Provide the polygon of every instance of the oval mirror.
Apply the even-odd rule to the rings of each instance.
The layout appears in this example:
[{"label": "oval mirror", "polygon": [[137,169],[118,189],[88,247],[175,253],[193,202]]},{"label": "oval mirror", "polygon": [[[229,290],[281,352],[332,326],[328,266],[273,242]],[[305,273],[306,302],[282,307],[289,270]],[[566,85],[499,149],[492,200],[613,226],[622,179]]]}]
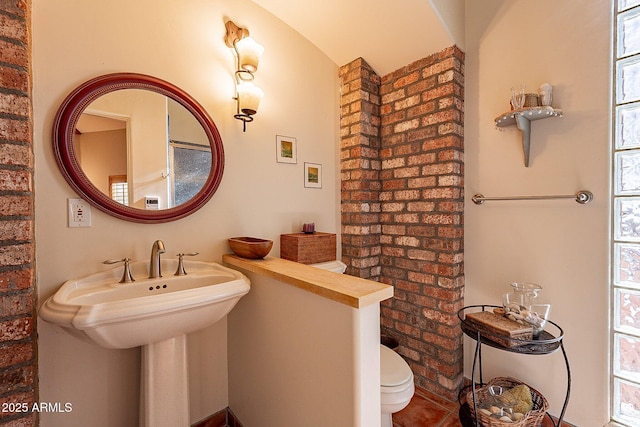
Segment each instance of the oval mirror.
[{"label": "oval mirror", "polygon": [[71,92],[60,106],[54,120],[53,131],[53,145],[56,161],[66,180],[79,195],[97,208],[120,219],[144,223],[168,222],[185,217],[202,207],[213,195],[221,182],[224,166],[224,152],[221,137],[214,123],[202,106],[184,91],[172,84],[154,77],[133,73],[113,73],[89,80]]}]

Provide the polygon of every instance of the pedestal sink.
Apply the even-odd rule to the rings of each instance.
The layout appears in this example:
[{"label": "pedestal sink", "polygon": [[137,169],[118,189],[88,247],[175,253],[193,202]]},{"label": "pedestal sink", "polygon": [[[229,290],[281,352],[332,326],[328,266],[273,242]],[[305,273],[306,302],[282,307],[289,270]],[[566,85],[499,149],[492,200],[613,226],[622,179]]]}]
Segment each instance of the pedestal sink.
[{"label": "pedestal sink", "polygon": [[55,294],[45,301],[39,311],[40,317],[46,321],[60,326],[78,338],[106,348],[121,349],[142,346],[141,396],[143,408],[141,412],[141,425],[151,427],[176,427],[189,425],[186,335],[209,326],[223,318],[250,289],[250,281],[241,273],[212,262],[183,261],[187,275],[173,276],[179,260],[163,259],[160,266],[166,277],[148,279],[148,262],[134,262],[130,264],[131,273],[135,281],[131,283],[119,283],[123,266],[65,282]]}]

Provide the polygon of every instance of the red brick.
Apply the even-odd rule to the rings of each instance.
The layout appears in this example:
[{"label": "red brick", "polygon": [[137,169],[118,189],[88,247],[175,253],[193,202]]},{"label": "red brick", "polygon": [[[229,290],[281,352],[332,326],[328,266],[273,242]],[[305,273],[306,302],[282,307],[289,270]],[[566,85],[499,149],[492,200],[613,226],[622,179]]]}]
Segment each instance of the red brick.
[{"label": "red brick", "polygon": [[412,119],[410,120],[403,121],[401,122],[396,124],[393,129],[395,133],[401,133],[406,131],[415,129],[419,128],[421,124],[420,120],[416,119]]},{"label": "red brick", "polygon": [[11,291],[27,289],[33,285],[33,269],[19,269],[17,270],[0,271],[0,293],[3,293]]},{"label": "red brick", "polygon": [[32,213],[32,200],[31,196],[0,195],[0,216],[30,216]]},{"label": "red brick", "polygon": [[30,125],[28,121],[24,120],[19,120],[4,118],[0,118],[0,139],[17,142],[23,142],[30,143],[31,141]]},{"label": "red brick", "polygon": [[[27,145],[7,144],[0,144],[0,165],[22,166],[30,168],[33,164],[31,147]],[[1,94],[0,99],[1,101]]]},{"label": "red brick", "polygon": [[394,200],[415,200],[420,198],[421,194],[420,190],[415,190],[411,189],[413,190],[398,190],[394,192]]},{"label": "red brick", "polygon": [[[28,404],[29,409],[35,401],[35,392],[27,392],[21,391],[4,397],[0,397],[0,406],[6,403],[16,403],[20,404],[24,403]],[[3,418],[13,416],[15,415],[15,413],[7,412],[0,412],[0,420]],[[29,425],[28,423],[24,426]]]},{"label": "red brick", "polygon": [[406,168],[402,168],[396,169],[394,171],[394,176],[397,178],[402,178],[415,177],[419,175],[420,173],[420,168],[418,167],[410,167]]},{"label": "red brick", "polygon": [[17,241],[25,241],[33,239],[33,232],[32,227],[34,223],[30,220],[18,220],[14,221],[0,221],[0,241],[14,240]]},{"label": "red brick", "polygon": [[381,119],[381,123],[383,126],[400,122],[406,118],[406,112],[401,110],[401,111],[394,112],[389,114],[385,114]]},{"label": "red brick", "polygon": [[33,296],[31,291],[10,295],[0,296],[0,315],[4,317],[10,317],[24,315],[30,315],[33,311]]},{"label": "red brick", "polygon": [[2,62],[22,67],[28,67],[30,58],[28,49],[27,45],[14,43],[4,40],[0,39],[0,62]]},{"label": "red brick", "polygon": [[28,95],[30,85],[28,72],[21,70],[15,68],[9,67],[0,66],[0,87],[12,90],[16,90],[21,92]]},{"label": "red brick", "polygon": [[419,95],[414,95],[395,102],[394,105],[394,110],[397,111],[404,110],[417,105],[419,104],[421,100]]},{"label": "red brick", "polygon": [[8,39],[12,39],[20,42],[26,44],[28,40],[27,26],[24,19],[18,19],[12,16],[4,15],[0,15],[0,37]]},{"label": "red brick", "polygon": [[0,247],[0,265],[5,266],[17,266],[29,264],[33,261],[33,246],[30,244],[23,244],[19,245],[16,245]]},{"label": "red brick", "polygon": [[0,369],[13,365],[23,364],[29,361],[33,360],[34,354],[33,344],[22,342],[20,343],[16,343],[10,344],[0,347]]},{"label": "red brick", "polygon": [[408,85],[417,81],[420,77],[420,75],[418,71],[414,71],[414,72],[404,75],[393,82],[393,88],[398,89]]},{"label": "red brick", "polygon": [[420,222],[420,216],[416,213],[400,213],[402,214],[397,214],[393,215],[393,221],[399,223],[411,224],[415,224]]},{"label": "red brick", "polygon": [[26,192],[31,191],[31,172],[24,170],[0,170],[0,191],[15,191]]},{"label": "red brick", "polygon": [[34,379],[34,366],[23,366],[21,367],[17,367],[10,369],[6,369],[0,370],[0,394],[5,394],[17,391],[18,390],[27,388],[33,385]]},{"label": "red brick", "polygon": [[0,9],[11,14],[23,17],[27,15],[30,5],[26,0],[0,0]]},{"label": "red brick", "polygon": [[425,176],[427,177],[412,178],[407,181],[407,186],[412,189],[421,188],[430,188],[436,186],[436,181],[437,183],[436,177],[432,176]]},{"label": "red brick", "polygon": [[0,113],[10,114],[18,116],[29,117],[31,109],[30,101],[28,97],[14,94],[4,94],[0,93]]},{"label": "red brick", "polygon": [[0,321],[0,342],[15,341],[21,340],[30,337],[33,331],[33,317],[24,317],[16,319],[4,321]]}]

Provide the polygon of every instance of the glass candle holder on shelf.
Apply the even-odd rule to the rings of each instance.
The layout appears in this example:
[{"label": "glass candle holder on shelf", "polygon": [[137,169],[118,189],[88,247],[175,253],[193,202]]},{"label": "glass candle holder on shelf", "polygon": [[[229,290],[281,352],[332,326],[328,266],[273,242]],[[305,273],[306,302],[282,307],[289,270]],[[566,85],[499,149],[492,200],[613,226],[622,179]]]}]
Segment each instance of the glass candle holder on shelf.
[{"label": "glass candle holder on shelf", "polygon": [[516,110],[522,109],[524,107],[525,99],[525,85],[521,84],[515,86],[511,88],[511,104],[513,109]]},{"label": "glass candle holder on shelf", "polygon": [[533,339],[538,338],[542,332],[549,318],[551,309],[551,304],[532,304],[530,307],[530,311],[529,316],[524,319],[533,326]]},{"label": "glass candle holder on shelf", "polygon": [[539,94],[540,104],[543,106],[551,106],[552,100],[552,87],[549,83],[545,83],[540,86],[539,90]]}]

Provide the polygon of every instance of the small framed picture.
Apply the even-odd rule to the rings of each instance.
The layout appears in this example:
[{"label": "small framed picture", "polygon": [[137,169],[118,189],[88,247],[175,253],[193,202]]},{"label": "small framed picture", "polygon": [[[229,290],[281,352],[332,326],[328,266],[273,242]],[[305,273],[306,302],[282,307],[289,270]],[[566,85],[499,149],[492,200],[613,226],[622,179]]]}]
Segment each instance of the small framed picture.
[{"label": "small framed picture", "polygon": [[277,162],[284,163],[297,164],[297,145],[296,138],[285,136],[280,135],[276,135],[276,144]]},{"label": "small framed picture", "polygon": [[304,186],[308,188],[322,188],[322,164],[310,163],[304,162]]}]

